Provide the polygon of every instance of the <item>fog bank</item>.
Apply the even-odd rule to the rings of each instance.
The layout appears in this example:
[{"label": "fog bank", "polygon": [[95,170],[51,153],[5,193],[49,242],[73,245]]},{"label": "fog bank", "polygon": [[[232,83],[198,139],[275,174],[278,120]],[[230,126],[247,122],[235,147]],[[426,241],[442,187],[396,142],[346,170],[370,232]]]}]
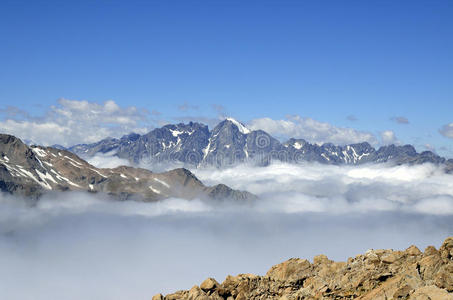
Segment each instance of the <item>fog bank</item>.
[{"label": "fog bank", "polygon": [[224,170],[193,170],[207,185],[223,182],[235,188],[247,189],[261,197],[255,203],[243,205],[221,202],[188,201],[180,199],[171,199],[157,203],[121,202],[111,201],[101,195],[91,195],[83,193],[69,193],[49,195],[32,207],[22,199],[0,194],[0,289],[5,299],[69,299],[149,299],[157,292],[167,293],[181,289],[188,289],[208,277],[223,281],[227,274],[249,273],[264,274],[272,265],[293,257],[312,258],[320,252],[335,260],[343,260],[372,248],[404,249],[413,243],[423,250],[428,245],[439,246],[446,237],[453,234],[452,200],[453,184],[450,175],[444,175],[433,165],[388,168],[369,166],[352,168],[314,165],[297,166],[275,165],[265,168],[240,167]]},{"label": "fog bank", "polygon": [[339,166],[315,164],[294,165],[288,164],[274,164],[266,168],[258,167],[240,166],[224,170],[214,169],[199,169],[193,170],[197,177],[206,184],[210,185],[222,182],[234,188],[247,190],[258,195],[262,200],[258,210],[278,211],[289,213],[302,212],[357,213],[373,211],[398,211],[445,215],[453,215],[453,176],[444,173],[443,169],[431,164],[411,166],[405,165],[389,167],[385,165]]}]

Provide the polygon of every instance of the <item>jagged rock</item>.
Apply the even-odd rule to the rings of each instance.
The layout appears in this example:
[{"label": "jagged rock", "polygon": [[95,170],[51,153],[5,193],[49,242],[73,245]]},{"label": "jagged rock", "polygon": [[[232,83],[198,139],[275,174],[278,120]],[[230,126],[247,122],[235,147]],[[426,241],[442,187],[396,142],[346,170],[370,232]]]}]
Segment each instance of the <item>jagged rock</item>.
[{"label": "jagged rock", "polygon": [[437,254],[438,253],[437,249],[433,246],[427,246],[424,252],[424,256],[428,256]]},{"label": "jagged rock", "polygon": [[393,299],[407,299],[412,291],[413,291],[412,287],[406,284],[397,289],[395,293],[392,295]]},{"label": "jagged rock", "polygon": [[166,295],[164,298],[166,300],[173,300],[188,299],[188,291],[179,291],[174,293]]},{"label": "jagged rock", "polygon": [[204,291],[209,291],[214,289],[219,286],[218,282],[214,279],[212,278],[208,278],[200,284],[200,288]]},{"label": "jagged rock", "polygon": [[313,264],[316,265],[325,264],[329,264],[333,262],[326,257],[328,256],[322,255],[318,255],[313,258]]},{"label": "jagged rock", "polygon": [[230,300],[261,299],[284,300],[315,299],[334,299],[387,300],[394,299],[453,300],[453,289],[452,285],[453,263],[451,252],[453,245],[453,238],[447,238],[438,251],[430,247],[423,255],[414,245],[404,251],[382,250],[368,250],[365,254],[350,258],[345,262],[333,262],[323,255],[316,256],[311,265],[308,260],[293,258],[272,267],[265,276],[258,276],[251,274],[242,274],[235,276],[227,276],[223,283],[219,284],[211,277],[201,284],[205,287],[194,286],[190,291],[182,291],[165,296],[164,300],[179,299],[184,300],[193,299]]},{"label": "jagged rock", "polygon": [[405,252],[409,255],[415,256],[422,255],[422,253],[415,245],[411,245],[410,247],[405,250]]},{"label": "jagged rock", "polygon": [[389,253],[389,254],[384,255],[381,259],[382,262],[392,264],[390,263],[394,263],[397,259],[397,256],[394,254],[393,253]]},{"label": "jagged rock", "polygon": [[154,295],[152,298],[152,300],[164,300],[164,299],[163,295],[159,293],[159,294]]},{"label": "jagged rock", "polygon": [[266,276],[270,277],[273,280],[292,282],[298,282],[303,280],[309,277],[312,273],[312,266],[308,260],[304,259],[293,258],[282,263],[272,267],[267,273]]},{"label": "jagged rock", "polygon": [[442,259],[447,260],[451,260],[453,256],[453,237],[447,239],[440,248],[439,251],[441,254]]},{"label": "jagged rock", "polygon": [[199,287],[197,286],[193,286],[189,291],[188,296],[188,300],[208,300],[210,299],[206,293]]}]

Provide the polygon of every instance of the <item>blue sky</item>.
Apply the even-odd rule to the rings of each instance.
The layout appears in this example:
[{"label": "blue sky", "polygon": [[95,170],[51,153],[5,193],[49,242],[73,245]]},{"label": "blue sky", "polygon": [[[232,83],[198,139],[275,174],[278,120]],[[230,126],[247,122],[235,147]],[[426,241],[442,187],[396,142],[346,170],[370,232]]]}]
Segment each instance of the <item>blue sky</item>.
[{"label": "blue sky", "polygon": [[[216,117],[213,105],[223,105],[225,113],[245,122],[264,117],[282,121],[289,114],[376,134],[391,129],[401,142],[415,144],[420,151],[426,143],[434,146],[439,153],[453,158],[453,139],[440,135],[439,129],[453,121],[453,1],[142,1],[73,1],[1,1],[0,9],[0,109],[13,106],[40,117],[61,98],[101,103],[112,98],[120,107],[134,106],[160,112],[167,120],[178,120],[187,117]],[[409,123],[402,124],[392,121],[391,117],[406,117]],[[356,121],[348,120],[347,116],[355,116]],[[2,113],[3,121],[11,117]],[[186,102],[187,110],[179,109]]]}]

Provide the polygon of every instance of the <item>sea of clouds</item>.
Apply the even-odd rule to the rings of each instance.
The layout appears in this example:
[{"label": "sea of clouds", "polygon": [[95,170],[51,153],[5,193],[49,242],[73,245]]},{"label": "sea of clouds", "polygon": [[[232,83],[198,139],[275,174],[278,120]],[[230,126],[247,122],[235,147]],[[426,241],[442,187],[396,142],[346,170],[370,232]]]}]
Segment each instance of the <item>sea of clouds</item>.
[{"label": "sea of clouds", "polygon": [[52,194],[42,198],[36,203],[6,195],[0,195],[0,289],[5,299],[148,299],[158,292],[166,293],[180,289],[187,289],[208,277],[223,281],[227,274],[249,273],[264,274],[272,265],[293,257],[311,258],[322,253],[336,260],[343,260],[372,248],[386,248],[403,249],[414,243],[423,250],[428,244],[438,246],[448,236],[453,235],[453,176],[445,174],[434,165],[404,166],[380,166],[372,165],[352,167],[311,164],[300,165],[274,164],[267,167],[240,166],[227,169],[201,169],[191,170],[206,184],[224,183],[234,188],[248,190],[260,197],[252,203],[233,203],[229,201],[210,202],[195,200],[170,199],[155,203],[144,203],[129,201],[112,201],[104,196],[81,193]]}]

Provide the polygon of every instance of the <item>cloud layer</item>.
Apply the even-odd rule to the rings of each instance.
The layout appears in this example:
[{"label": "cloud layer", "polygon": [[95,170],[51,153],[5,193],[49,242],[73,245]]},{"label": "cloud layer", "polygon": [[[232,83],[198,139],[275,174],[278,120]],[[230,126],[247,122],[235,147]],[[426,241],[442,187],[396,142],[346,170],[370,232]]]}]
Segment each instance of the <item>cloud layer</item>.
[{"label": "cloud layer", "polygon": [[277,164],[264,168],[240,167],[224,170],[194,170],[208,184],[224,182],[236,188],[246,189],[259,195],[260,199],[254,203],[244,204],[173,199],[155,203],[142,203],[130,201],[112,201],[102,196],[82,193],[52,194],[40,200],[34,207],[21,199],[0,194],[0,288],[2,296],[10,300],[27,299],[75,299],[149,299],[154,293],[188,289],[208,277],[223,281],[227,274],[250,273],[264,274],[272,265],[293,257],[311,258],[322,252],[332,259],[342,260],[371,248],[386,248],[403,249],[414,243],[422,249],[431,244],[438,246],[446,236],[453,234],[453,184],[450,175],[445,175],[432,165],[389,167],[364,166],[355,168],[309,164],[302,166]]},{"label": "cloud layer", "polygon": [[198,178],[207,184],[224,183],[234,188],[247,190],[260,196],[262,202],[258,209],[285,212],[285,213],[302,212],[343,213],[378,211],[397,211],[411,213],[419,213],[441,215],[453,215],[453,183],[451,175],[446,175],[442,169],[430,164],[411,166],[404,165],[391,167],[380,165],[348,166],[333,166],[308,163],[304,165],[274,164],[266,168],[241,166],[224,170],[194,170]]},{"label": "cloud layer", "polygon": [[[212,108],[216,113],[218,117],[194,116],[181,116],[168,120],[159,112],[155,110],[149,111],[132,106],[121,107],[112,100],[108,100],[101,104],[93,102],[63,99],[58,100],[57,105],[52,106],[41,116],[36,117],[11,105],[0,110],[0,115],[4,115],[0,122],[0,132],[15,135],[28,142],[43,145],[59,144],[65,146],[70,146],[82,143],[93,143],[108,137],[119,137],[132,132],[143,134],[149,132],[152,128],[175,122],[186,122],[193,121],[208,124],[211,129],[217,125],[225,116],[225,107],[213,104]],[[392,131],[384,131],[377,135],[373,133],[349,128],[338,127],[326,122],[320,122],[310,118],[293,115],[281,120],[275,120],[267,117],[251,120],[248,125],[253,130],[261,129],[278,138],[302,138],[312,143],[322,144],[327,142],[341,145],[364,142],[368,142],[374,146],[398,142]],[[179,112],[185,112],[197,110],[198,106],[185,102],[178,107]],[[447,124],[440,132],[446,136],[449,136]],[[347,118],[353,121],[358,119],[352,115]],[[404,117],[398,117],[399,120]]]},{"label": "cloud layer", "polygon": [[386,131],[381,132],[381,144],[383,145],[396,144],[398,145],[402,143],[397,139],[397,138],[394,132],[390,130],[386,130]]},{"label": "cloud layer", "polygon": [[88,143],[95,142],[107,137],[118,137],[131,132],[144,133],[150,129],[145,126],[149,125],[148,120],[149,113],[145,110],[141,110],[133,106],[125,107],[120,107],[113,100],[106,101],[102,104],[85,101],[63,99],[59,99],[57,105],[51,106],[44,116],[40,117],[32,117],[25,113],[18,114],[17,110],[10,108],[2,112],[7,114],[7,119],[0,121],[0,132],[12,134],[35,143],[44,145],[61,144],[65,146],[69,146],[79,143]]},{"label": "cloud layer", "polygon": [[260,129],[278,137],[287,137],[303,138],[310,142],[321,144],[328,142],[340,145],[364,142],[368,142],[374,145],[378,142],[375,136],[371,133],[357,130],[350,128],[345,128],[337,127],[325,122],[320,122],[310,118],[305,118],[298,116],[290,116],[286,119],[282,120],[276,120],[269,118],[261,118],[252,120],[248,125],[251,129],[255,130]]}]

